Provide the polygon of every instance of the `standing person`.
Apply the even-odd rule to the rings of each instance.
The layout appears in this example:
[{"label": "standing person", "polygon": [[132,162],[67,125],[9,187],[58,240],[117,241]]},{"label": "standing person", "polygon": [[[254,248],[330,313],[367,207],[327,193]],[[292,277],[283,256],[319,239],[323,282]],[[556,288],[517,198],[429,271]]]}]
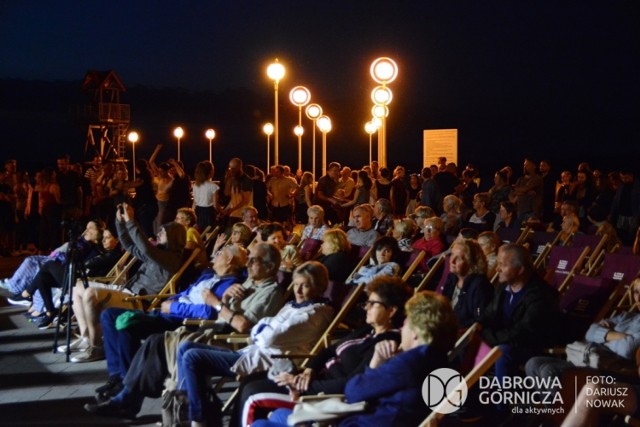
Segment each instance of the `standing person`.
[{"label": "standing person", "polygon": [[497,171],[494,176],[494,185],[489,189],[488,194],[490,198],[490,202],[489,209],[492,213],[498,214],[500,210],[500,203],[509,201],[509,195],[511,192],[511,188],[508,184],[508,178],[507,174],[503,171]]},{"label": "standing person", "polygon": [[[297,223],[304,224],[308,222],[308,217],[307,210],[314,204],[312,203],[313,197],[313,175],[309,172],[303,172],[300,183],[294,195],[295,203],[295,219]],[[323,219],[324,217],[324,210],[323,212]]]},{"label": "standing person", "polygon": [[404,166],[397,166],[394,171],[394,177],[391,183],[390,200],[392,205],[393,213],[396,218],[402,218],[405,214],[407,204],[408,194],[407,188],[405,182],[405,178],[406,172]]},{"label": "standing person", "polygon": [[168,163],[161,163],[155,170],[155,181],[157,189],[156,196],[158,208],[158,212],[156,217],[154,229],[158,230],[160,226],[171,218],[168,213],[168,206],[171,188],[173,184],[173,178],[170,173],[171,167]]},{"label": "standing person", "polygon": [[524,159],[524,175],[517,180],[514,186],[512,195],[515,197],[513,201],[516,205],[518,222],[522,223],[531,217],[540,217],[542,211],[543,191],[543,181],[541,176],[537,174],[536,167],[536,163],[530,159]]},{"label": "standing person", "polygon": [[83,198],[82,195],[82,189],[80,176],[70,168],[69,159],[69,155],[60,155],[57,160],[57,164],[58,170],[56,176],[60,191],[60,200],[61,218],[64,220],[76,220],[80,218],[82,211],[81,207]]},{"label": "standing person", "polygon": [[457,174],[457,167],[455,163],[450,163],[446,165],[444,170],[442,170],[442,165],[440,165],[440,170],[433,178],[438,185],[440,192],[441,197],[445,197],[454,193],[455,189],[459,184],[459,180]]},{"label": "standing person", "polygon": [[384,167],[380,169],[380,178],[376,179],[375,188],[376,186],[376,199],[384,198],[390,201],[391,195],[391,173],[388,168]]},{"label": "standing person", "polygon": [[433,177],[431,168],[426,167],[422,169],[422,180],[420,205],[429,207],[436,212],[440,212],[441,200],[440,192],[437,184]]},{"label": "standing person", "polygon": [[167,214],[169,219],[174,218],[176,213],[180,208],[192,206],[191,199],[191,181],[189,175],[185,172],[183,163],[174,159],[169,159],[168,162],[171,167],[170,172],[173,177],[173,182],[169,194],[169,198],[167,206]]},{"label": "standing person", "polygon": [[136,179],[129,185],[135,189],[136,195],[132,203],[140,226],[147,237],[154,237],[154,228],[153,224],[158,212],[158,205],[153,188],[153,176],[148,162],[144,159],[138,159],[135,165],[137,173]]},{"label": "standing person", "polygon": [[316,204],[320,205],[325,211],[325,217],[332,225],[338,223],[341,219],[338,211],[337,210],[340,202],[334,197],[337,189],[339,174],[341,167],[340,163],[332,162],[328,166],[326,175],[325,175],[318,180],[315,197]]},{"label": "standing person", "polygon": [[280,165],[276,165],[273,169],[273,177],[267,182],[268,198],[270,201],[269,205],[271,213],[271,220],[285,224],[289,223],[292,214],[291,197],[293,193],[297,190],[297,182],[284,176],[284,168]]},{"label": "standing person", "polygon": [[353,198],[349,201],[341,204],[341,208],[350,208],[353,206],[358,206],[362,204],[368,204],[370,199],[370,193],[372,185],[372,182],[367,172],[363,170],[358,171],[357,178],[357,182],[355,187],[355,191],[353,194]]},{"label": "standing person", "polygon": [[194,175],[195,181],[192,189],[193,199],[193,205],[198,221],[197,225],[200,232],[204,231],[208,225],[213,227],[215,221],[216,213],[219,203],[219,186],[211,180],[214,175],[214,165],[208,161],[202,161],[197,164]]},{"label": "standing person", "polygon": [[409,184],[407,188],[408,194],[408,200],[407,207],[403,216],[407,216],[413,213],[415,209],[420,203],[420,198],[421,184],[420,177],[416,174],[411,174],[409,178]]},{"label": "standing person", "polygon": [[545,159],[540,162],[539,167],[540,172],[543,182],[543,193],[542,216],[542,221],[547,224],[553,221],[553,216],[555,204],[555,196],[556,182],[551,173],[551,168],[550,161]]},{"label": "standing person", "polygon": [[39,191],[39,204],[38,209],[41,218],[40,225],[40,242],[39,247],[41,254],[47,254],[53,249],[60,245],[61,241],[60,237],[61,233],[60,225],[61,215],[61,209],[60,204],[61,200],[60,189],[56,179],[56,172],[48,168],[41,172],[41,181],[40,186],[36,185],[36,190]]},{"label": "standing person", "polygon": [[622,183],[618,188],[615,193],[610,213],[611,223],[615,225],[618,235],[624,244],[628,246],[633,245],[635,233],[638,229],[640,221],[640,182],[635,177],[633,172],[627,169],[620,172]]},{"label": "standing person", "polygon": [[225,193],[229,198],[229,202],[221,212],[224,217],[228,217],[230,224],[242,221],[243,208],[253,206],[252,196],[253,190],[253,184],[251,179],[244,173],[242,160],[239,158],[232,158],[229,162],[229,172],[228,181],[225,185]]}]

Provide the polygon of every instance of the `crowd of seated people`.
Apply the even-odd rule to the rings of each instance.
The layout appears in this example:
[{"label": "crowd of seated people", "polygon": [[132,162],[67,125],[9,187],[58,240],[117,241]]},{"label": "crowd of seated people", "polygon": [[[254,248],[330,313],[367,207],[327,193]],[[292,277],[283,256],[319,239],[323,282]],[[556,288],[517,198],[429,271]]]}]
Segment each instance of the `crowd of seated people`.
[{"label": "crowd of seated people", "polygon": [[[499,235],[503,229],[518,231],[527,226],[560,234],[562,243],[569,246],[577,233],[597,233],[611,237],[607,252],[626,246],[632,253],[640,215],[640,187],[630,170],[619,173],[620,179],[595,174],[581,164],[574,183],[566,172],[557,184],[546,160],[538,175],[536,162],[525,160],[524,175],[511,186],[507,167],[495,173],[494,187],[483,193],[471,164],[458,177],[456,164],[446,163],[406,182],[404,166],[390,170],[372,163],[358,171],[333,162],[314,188],[313,177],[301,171],[294,176],[287,167],[277,165],[264,180],[237,157],[231,160],[223,183],[213,183],[213,166],[208,161],[197,164],[193,188],[183,166],[173,159],[156,166],[157,150],[149,161],[136,162],[137,180],[129,181],[125,169],[96,160],[87,173],[83,211],[100,214],[80,239],[83,264],[94,275],[104,275],[126,249],[141,265],[123,285],[75,284],[72,308],[80,330],[68,349],[74,353],[73,363],[107,359],[108,382],[96,391],[96,403],[85,406],[90,413],[133,418],[140,410],[144,397],[168,396],[187,403],[189,420],[194,425],[221,423],[220,401],[206,390],[207,377],[241,375],[241,397],[234,410],[233,425],[283,422],[282,412],[277,410],[269,421],[256,421],[276,407],[261,406],[260,393],[275,389],[288,409],[299,395],[321,392],[345,393],[348,403],[366,399],[370,405],[367,414],[346,418],[343,425],[363,425],[384,419],[391,425],[412,425],[427,416],[419,392],[424,376],[414,374],[417,363],[434,368],[447,366],[445,356],[458,332],[477,322],[482,340],[502,351],[493,372],[500,381],[509,376],[526,374],[521,367],[542,354],[543,347],[562,343],[556,327],[561,318],[558,292],[544,281],[527,247],[510,243],[501,245]],[[367,327],[319,353],[304,370],[274,361],[279,353],[309,351],[333,318],[335,306],[323,297],[330,283],[366,284],[367,299],[365,305]],[[45,307],[34,306],[44,328],[53,324],[57,312],[50,290],[61,286],[67,248],[58,248],[49,255],[28,256],[12,278],[1,282],[13,292],[12,302],[28,305],[38,289]],[[43,212],[53,203],[60,215],[82,217],[68,203],[75,180],[60,158],[59,174],[68,176],[39,187],[41,202],[29,202]],[[198,274],[178,293],[148,312],[149,299],[135,298],[158,293],[196,248],[200,254],[193,264]],[[406,284],[399,279],[420,252],[425,252],[416,274],[427,278],[436,259],[445,259],[447,274],[435,275],[425,286],[443,296],[419,293],[406,304]],[[250,333],[251,344],[244,350],[230,351],[210,333],[181,327],[183,319],[210,321],[215,332]],[[605,330],[603,343],[625,340],[635,332],[617,331],[613,319],[594,324]],[[199,232],[208,226],[220,226],[218,236],[208,248]],[[265,184],[265,198],[258,197],[258,180]],[[554,188],[554,197],[543,197],[542,189]],[[427,319],[429,309],[439,313],[439,319]],[[101,225],[103,220],[116,227],[113,233]],[[395,330],[407,314],[401,334]],[[268,370],[284,369],[266,379]],[[406,381],[388,379],[403,375]],[[528,373],[539,375],[539,367]]]}]

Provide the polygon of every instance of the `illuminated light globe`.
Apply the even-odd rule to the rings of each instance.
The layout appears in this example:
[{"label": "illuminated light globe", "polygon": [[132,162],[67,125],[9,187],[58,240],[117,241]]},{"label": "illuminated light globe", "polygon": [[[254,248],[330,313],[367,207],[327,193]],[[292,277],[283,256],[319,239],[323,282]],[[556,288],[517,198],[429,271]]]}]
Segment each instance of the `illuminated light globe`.
[{"label": "illuminated light globe", "polygon": [[263,131],[267,136],[271,136],[273,134],[274,130],[274,128],[272,124],[270,123],[266,123],[263,127]]},{"label": "illuminated light globe", "polygon": [[391,102],[393,97],[390,89],[383,86],[378,86],[372,90],[371,95],[372,100],[375,104],[386,105]]},{"label": "illuminated light globe", "polygon": [[302,86],[295,86],[290,92],[290,99],[293,104],[299,107],[305,106],[309,103],[310,99],[310,92],[306,87]]},{"label": "illuminated light globe", "polygon": [[397,64],[390,58],[386,57],[382,57],[373,61],[370,68],[370,73],[374,81],[381,84],[387,84],[393,82],[397,78],[398,70]]},{"label": "illuminated light globe", "polygon": [[311,120],[315,120],[319,118],[322,114],[322,109],[320,105],[316,104],[309,104],[306,108],[305,113],[307,117]]}]

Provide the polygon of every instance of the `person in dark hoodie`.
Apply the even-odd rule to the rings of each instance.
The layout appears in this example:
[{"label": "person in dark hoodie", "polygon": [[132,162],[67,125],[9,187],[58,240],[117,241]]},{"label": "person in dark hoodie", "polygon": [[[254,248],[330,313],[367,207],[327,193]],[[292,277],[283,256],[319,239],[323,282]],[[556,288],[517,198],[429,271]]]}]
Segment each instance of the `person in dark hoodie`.
[{"label": "person in dark hoodie", "polygon": [[74,304],[74,311],[77,317],[87,325],[89,346],[83,353],[74,357],[71,361],[78,362],[85,362],[104,359],[104,350],[101,343],[102,335],[100,320],[100,313],[108,307],[115,307],[131,309],[142,309],[141,303],[136,301],[132,302],[123,301],[128,297],[134,295],[156,294],[160,292],[168,280],[181,266],[183,262],[182,252],[186,242],[186,231],[183,226],[175,222],[170,222],[162,225],[159,229],[155,246],[149,241],[134,217],[133,208],[126,203],[118,205],[116,216],[116,227],[122,246],[141,262],[141,266],[135,274],[129,279],[124,288],[120,289],[76,286],[74,290],[76,294],[75,301],[81,301],[81,304]]}]

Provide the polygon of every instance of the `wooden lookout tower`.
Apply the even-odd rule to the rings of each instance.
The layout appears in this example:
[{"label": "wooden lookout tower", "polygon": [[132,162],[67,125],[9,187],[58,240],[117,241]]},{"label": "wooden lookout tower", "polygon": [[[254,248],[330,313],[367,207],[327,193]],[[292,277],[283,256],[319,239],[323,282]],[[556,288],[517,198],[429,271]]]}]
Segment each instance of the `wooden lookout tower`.
[{"label": "wooden lookout tower", "polygon": [[82,86],[83,92],[90,96],[91,101],[80,108],[78,120],[82,125],[87,127],[85,150],[85,157],[98,154],[104,159],[113,158],[124,162],[127,133],[131,119],[130,110],[130,105],[120,103],[120,94],[127,90],[120,79],[113,70],[107,71],[99,71],[91,70],[85,75]]}]

